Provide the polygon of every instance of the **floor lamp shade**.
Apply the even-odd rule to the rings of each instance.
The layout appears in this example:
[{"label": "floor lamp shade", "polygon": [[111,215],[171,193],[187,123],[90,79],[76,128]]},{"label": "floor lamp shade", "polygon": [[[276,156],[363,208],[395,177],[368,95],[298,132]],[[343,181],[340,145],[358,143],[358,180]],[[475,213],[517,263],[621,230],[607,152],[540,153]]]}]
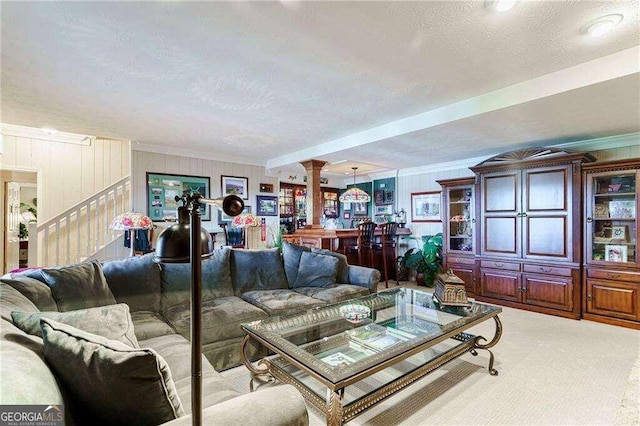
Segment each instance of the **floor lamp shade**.
[{"label": "floor lamp shade", "polygon": [[[190,263],[190,257],[191,237],[189,213],[187,207],[178,207],[178,222],[165,229],[157,239],[154,260],[159,263]],[[201,257],[205,258],[211,255],[213,248],[212,240],[210,234],[203,229],[200,229],[200,253]]]}]

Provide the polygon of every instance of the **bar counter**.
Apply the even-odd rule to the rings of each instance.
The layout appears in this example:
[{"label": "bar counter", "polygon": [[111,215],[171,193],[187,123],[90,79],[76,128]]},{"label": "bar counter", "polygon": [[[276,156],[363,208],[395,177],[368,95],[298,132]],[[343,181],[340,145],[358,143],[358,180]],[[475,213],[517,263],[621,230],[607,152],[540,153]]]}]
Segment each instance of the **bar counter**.
[{"label": "bar counter", "polygon": [[[352,228],[328,230],[320,228],[303,228],[299,229],[293,234],[282,235],[283,240],[294,244],[316,248],[321,248],[342,253],[345,243],[355,242],[358,235],[358,228]],[[383,260],[380,253],[375,254],[373,267],[383,272]],[[397,237],[407,236],[413,234],[409,228],[402,228],[398,227],[396,233]],[[389,253],[387,257],[387,266],[395,265],[396,259],[393,258],[393,253]],[[358,264],[357,256],[352,255],[348,255],[348,260],[349,264]],[[395,279],[395,267],[390,267],[389,273],[390,277]],[[380,226],[375,228],[374,236],[381,236],[381,231]]]}]

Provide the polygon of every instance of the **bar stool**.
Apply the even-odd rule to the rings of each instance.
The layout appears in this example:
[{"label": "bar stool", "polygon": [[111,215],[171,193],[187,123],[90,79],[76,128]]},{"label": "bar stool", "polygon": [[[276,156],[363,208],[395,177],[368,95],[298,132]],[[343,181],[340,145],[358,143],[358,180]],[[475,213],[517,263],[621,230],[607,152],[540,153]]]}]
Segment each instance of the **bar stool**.
[{"label": "bar stool", "polygon": [[224,233],[225,237],[225,245],[234,248],[245,248],[244,242],[245,240],[245,228],[234,228],[225,223],[222,223],[218,225],[223,228]]},{"label": "bar stool", "polygon": [[[357,225],[358,233],[357,240],[355,245],[344,244],[343,254],[347,255],[347,253],[355,251],[358,255],[358,264],[362,266],[374,267],[373,256],[373,248],[374,232],[377,225],[373,222],[364,222]],[[363,252],[368,251],[369,257],[369,261],[367,265],[363,265]]]},{"label": "bar stool", "polygon": [[[395,222],[388,222],[380,225],[381,230],[380,243],[375,245],[375,249],[381,250],[382,254],[383,266],[386,289],[388,287],[388,266],[387,251],[392,252],[393,254],[394,264],[397,257],[396,234],[398,224]],[[395,276],[397,286],[399,284],[396,270]]]}]

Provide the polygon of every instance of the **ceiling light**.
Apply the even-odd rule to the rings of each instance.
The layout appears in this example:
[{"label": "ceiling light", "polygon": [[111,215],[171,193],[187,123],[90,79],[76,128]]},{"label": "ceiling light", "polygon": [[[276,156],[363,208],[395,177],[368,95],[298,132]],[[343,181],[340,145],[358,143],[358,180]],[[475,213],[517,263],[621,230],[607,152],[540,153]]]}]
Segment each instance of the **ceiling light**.
[{"label": "ceiling light", "polygon": [[349,202],[368,203],[371,199],[368,193],[361,189],[356,187],[356,173],[357,167],[352,167],[353,171],[354,181],[354,186],[350,188],[341,195],[340,194],[339,201],[342,202]]},{"label": "ceiling light", "polygon": [[505,12],[509,10],[514,6],[521,0],[485,0],[485,8],[499,12]]},{"label": "ceiling light", "polygon": [[500,12],[504,12],[509,10],[520,0],[498,0],[496,3],[495,7],[496,11]]},{"label": "ceiling light", "polygon": [[599,37],[603,35],[608,32],[616,26],[623,20],[623,16],[619,14],[611,14],[599,18],[589,23],[585,26],[585,31],[589,36],[594,37]]}]

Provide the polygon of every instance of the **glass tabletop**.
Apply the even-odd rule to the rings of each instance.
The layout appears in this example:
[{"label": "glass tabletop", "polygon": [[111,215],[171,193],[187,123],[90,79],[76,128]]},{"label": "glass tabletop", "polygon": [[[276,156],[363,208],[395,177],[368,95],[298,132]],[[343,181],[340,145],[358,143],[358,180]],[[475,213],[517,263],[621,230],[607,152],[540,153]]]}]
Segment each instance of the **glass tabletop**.
[{"label": "glass tabletop", "polygon": [[472,326],[497,315],[503,310],[499,307],[472,302],[469,307],[442,306],[435,302],[431,293],[419,290],[403,288],[395,288],[367,296],[335,304],[315,308],[299,313],[279,316],[243,324],[243,328],[250,334],[271,345],[274,349],[325,380],[335,383],[342,381],[417,347],[426,349],[448,337],[452,337]]}]

